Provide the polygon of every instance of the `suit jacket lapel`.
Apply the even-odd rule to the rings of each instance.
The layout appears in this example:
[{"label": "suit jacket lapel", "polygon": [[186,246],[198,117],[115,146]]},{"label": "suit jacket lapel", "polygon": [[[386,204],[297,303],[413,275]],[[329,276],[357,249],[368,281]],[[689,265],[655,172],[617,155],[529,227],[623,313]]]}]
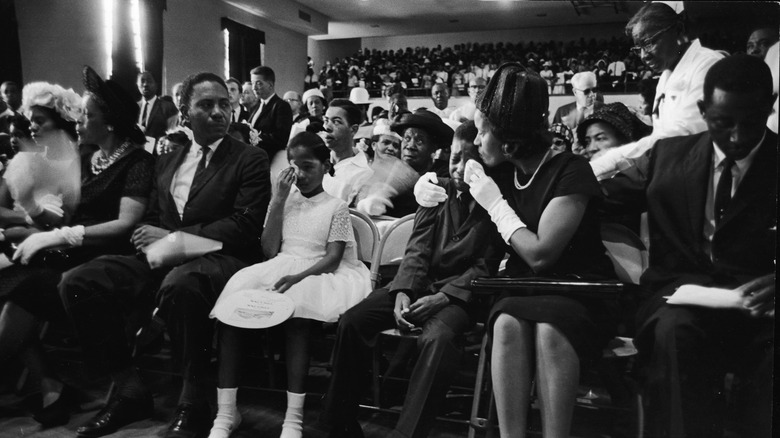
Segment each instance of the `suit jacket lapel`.
[{"label": "suit jacket lapel", "polygon": [[686,156],[683,165],[685,188],[685,202],[688,208],[688,214],[690,221],[690,231],[694,237],[695,241],[700,244],[703,238],[702,229],[704,221],[704,209],[706,204],[707,192],[707,188],[709,183],[712,151],[712,143],[709,134],[701,135],[700,140],[692,147]]},{"label": "suit jacket lapel", "polygon": [[716,232],[724,226],[750,204],[750,202],[764,190],[766,184],[775,184],[775,181],[765,181],[766,177],[776,163],[776,141],[777,137],[768,131],[764,140],[756,154],[750,167],[744,176],[716,229]]},{"label": "suit jacket lapel", "polygon": [[188,203],[193,199],[224,164],[229,152],[231,145],[230,140],[226,135],[209,161],[208,165],[199,176],[193,180],[188,197]]}]

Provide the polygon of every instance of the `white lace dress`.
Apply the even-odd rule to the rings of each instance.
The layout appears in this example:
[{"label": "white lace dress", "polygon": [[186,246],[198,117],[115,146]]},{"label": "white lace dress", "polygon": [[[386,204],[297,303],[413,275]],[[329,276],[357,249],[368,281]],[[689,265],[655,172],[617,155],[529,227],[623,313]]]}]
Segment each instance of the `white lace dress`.
[{"label": "white lace dress", "polygon": [[[355,241],[348,209],[344,202],[324,192],[308,199],[294,189],[287,199],[284,209],[281,250],[273,259],[242,269],[229,280],[215,306],[232,293],[248,289],[270,289],[282,276],[300,273],[312,266],[324,256],[327,242],[346,241],[346,248],[338,268],[334,272],[306,277],[285,292],[295,303],[294,317],[330,322],[336,321],[341,314],[367,296],[371,289],[369,270],[356,257]],[[213,309],[210,317],[215,317]]]}]

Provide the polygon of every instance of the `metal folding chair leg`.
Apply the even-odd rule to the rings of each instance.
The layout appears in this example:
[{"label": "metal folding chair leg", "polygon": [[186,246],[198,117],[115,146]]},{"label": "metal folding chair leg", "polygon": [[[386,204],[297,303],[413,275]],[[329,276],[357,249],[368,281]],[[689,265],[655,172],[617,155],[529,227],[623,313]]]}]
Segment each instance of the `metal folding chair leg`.
[{"label": "metal folding chair leg", "polygon": [[[474,388],[469,428],[468,438],[475,438],[477,430],[485,431],[485,436],[489,438],[494,437],[495,426],[496,422],[495,405],[493,398],[492,387],[487,361],[487,353],[486,348],[489,334],[485,333],[482,339]],[[487,396],[487,411],[485,417],[479,415],[482,407],[483,396]]]}]

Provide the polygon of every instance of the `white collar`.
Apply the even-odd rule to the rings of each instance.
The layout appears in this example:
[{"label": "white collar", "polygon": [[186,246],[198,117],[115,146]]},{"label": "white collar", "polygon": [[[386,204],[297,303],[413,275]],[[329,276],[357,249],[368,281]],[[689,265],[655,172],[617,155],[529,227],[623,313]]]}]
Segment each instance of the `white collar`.
[{"label": "white collar", "polygon": [[152,98],[147,101],[142,96],[142,98],[139,103],[142,105],[145,103],[149,103],[149,107],[153,106],[157,98],[157,97],[155,94]]},{"label": "white collar", "polygon": [[[222,137],[207,146],[212,152],[214,152],[224,139],[224,137]],[[190,151],[197,151],[203,149],[201,148],[203,147],[193,140],[192,145]]]}]

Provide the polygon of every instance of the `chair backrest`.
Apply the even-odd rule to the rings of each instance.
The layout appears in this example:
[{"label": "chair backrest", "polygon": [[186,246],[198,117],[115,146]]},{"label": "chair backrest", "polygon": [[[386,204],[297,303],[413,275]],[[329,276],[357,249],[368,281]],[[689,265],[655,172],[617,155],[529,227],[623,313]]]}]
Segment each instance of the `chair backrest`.
[{"label": "chair backrest", "polygon": [[362,262],[371,263],[373,259],[374,255],[378,248],[379,240],[379,233],[375,225],[368,216],[354,209],[350,209],[350,213],[353,230],[356,243],[357,257]]},{"label": "chair backrest", "polygon": [[608,255],[612,261],[619,280],[626,283],[639,284],[639,280],[641,275],[648,264],[648,253],[641,239],[633,232],[623,225],[610,223],[604,223],[601,228],[601,235],[603,243],[607,250]]},{"label": "chair backrest", "polygon": [[413,229],[415,214],[409,214],[397,220],[385,231],[380,240],[378,248],[375,252],[371,264],[371,277],[372,283],[376,288],[380,280],[379,271],[380,266],[385,265],[396,265],[400,264],[405,252],[407,244]]}]

